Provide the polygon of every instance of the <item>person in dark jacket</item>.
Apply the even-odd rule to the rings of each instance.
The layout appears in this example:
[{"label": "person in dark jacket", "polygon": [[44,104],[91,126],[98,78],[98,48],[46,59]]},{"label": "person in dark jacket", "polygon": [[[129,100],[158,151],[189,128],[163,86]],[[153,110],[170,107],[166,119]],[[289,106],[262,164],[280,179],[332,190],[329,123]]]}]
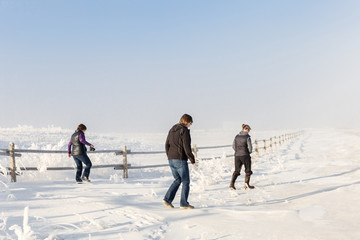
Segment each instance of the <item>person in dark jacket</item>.
[{"label": "person in dark jacket", "polygon": [[[90,146],[91,149],[95,148],[92,144],[88,143],[85,139],[85,134],[84,134],[87,128],[84,124],[80,124],[74,134],[72,135],[68,145],[68,155],[69,159],[72,155],[77,167],[76,176],[76,181],[77,183],[81,183],[84,181],[90,182],[89,176],[91,167],[92,167],[92,164],[86,152],[87,152],[86,145]],[[83,168],[83,164],[81,163],[85,163],[85,168],[83,174],[82,172]]]},{"label": "person in dark jacket", "polygon": [[174,179],[174,181],[168,190],[162,202],[166,206],[170,208],[174,208],[172,202],[181,183],[182,184],[182,188],[180,204],[180,209],[193,209],[194,207],[188,203],[188,199],[190,188],[190,178],[188,165],[187,160],[190,160],[191,164],[195,164],[195,159],[191,147],[191,139],[190,132],[189,128],[193,122],[193,120],[191,116],[185,113],[181,118],[178,124],[174,125],[170,130],[166,139],[165,148],[169,163]]},{"label": "person in dark jacket", "polygon": [[252,147],[251,138],[249,134],[249,132],[251,129],[249,125],[243,123],[242,127],[242,131],[237,135],[236,136],[233,142],[233,148],[235,151],[234,158],[235,156],[235,170],[233,173],[230,184],[230,188],[234,190],[236,189],[235,186],[235,182],[240,173],[242,165],[246,166],[245,167],[245,188],[253,189],[255,187],[250,185],[249,180],[250,182],[250,176],[252,175],[251,164],[251,159],[250,155],[252,152]]}]

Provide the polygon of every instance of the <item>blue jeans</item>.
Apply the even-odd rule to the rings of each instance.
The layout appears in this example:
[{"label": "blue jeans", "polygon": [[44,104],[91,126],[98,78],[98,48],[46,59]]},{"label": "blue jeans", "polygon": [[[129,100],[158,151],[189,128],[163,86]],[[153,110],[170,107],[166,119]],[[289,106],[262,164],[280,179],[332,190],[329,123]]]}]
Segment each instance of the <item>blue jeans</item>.
[{"label": "blue jeans", "polygon": [[181,207],[185,207],[189,205],[188,201],[187,200],[189,195],[190,187],[190,181],[189,170],[187,161],[183,160],[169,159],[169,163],[173,176],[175,180],[174,181],[168,190],[164,198],[165,201],[169,203],[173,203],[172,202],[181,183],[182,183],[182,188],[180,205]]},{"label": "blue jeans", "polygon": [[[84,177],[89,178],[90,170],[90,169],[92,166],[92,164],[89,158],[86,153],[85,154],[76,156],[73,156],[74,161],[75,161],[77,167],[76,176],[76,180],[81,180],[82,177]],[[82,163],[83,163],[86,165],[84,171],[82,176],[82,172],[83,167]]]}]

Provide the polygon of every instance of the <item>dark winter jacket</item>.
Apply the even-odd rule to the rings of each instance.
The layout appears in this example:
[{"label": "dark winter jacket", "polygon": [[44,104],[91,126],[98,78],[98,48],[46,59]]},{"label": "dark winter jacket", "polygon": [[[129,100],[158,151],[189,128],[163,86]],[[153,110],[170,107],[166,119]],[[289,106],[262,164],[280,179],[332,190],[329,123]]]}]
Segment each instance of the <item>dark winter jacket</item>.
[{"label": "dark winter jacket", "polygon": [[[68,145],[68,153],[70,153],[74,156],[77,156],[85,154],[87,150],[85,146],[86,145],[90,145],[88,146],[92,145],[85,140],[85,136],[83,132],[79,130],[76,130],[74,134],[72,135]],[[71,149],[71,144],[72,146],[72,152]]]},{"label": "dark winter jacket", "polygon": [[241,131],[235,138],[233,142],[233,148],[235,151],[235,156],[250,156],[250,155],[252,152],[252,147],[251,138],[249,134],[247,132]]},{"label": "dark winter jacket", "polygon": [[191,141],[190,130],[183,124],[175,124],[170,130],[167,137],[165,145],[166,153],[169,159],[185,160],[185,161],[189,159],[192,163],[195,163],[195,159],[191,148]]}]

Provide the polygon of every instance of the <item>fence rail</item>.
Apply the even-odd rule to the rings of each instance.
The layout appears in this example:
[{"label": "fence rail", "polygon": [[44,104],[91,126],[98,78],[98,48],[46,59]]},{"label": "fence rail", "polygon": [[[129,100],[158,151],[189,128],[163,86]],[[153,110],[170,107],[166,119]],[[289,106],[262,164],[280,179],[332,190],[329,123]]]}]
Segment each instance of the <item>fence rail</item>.
[{"label": "fence rail", "polygon": [[[110,168],[119,169],[123,169],[123,164],[110,164],[106,165],[95,165],[91,167],[93,168]],[[46,170],[48,171],[65,170],[73,170],[77,168],[75,167],[47,167]],[[22,171],[37,171],[40,169],[37,167],[21,167],[16,169],[20,169]],[[11,170],[10,167],[5,168],[8,170]],[[131,167],[131,164],[128,164],[128,167]]]},{"label": "fence rail", "polygon": [[202,149],[214,149],[221,148],[232,147],[232,145],[224,145],[220,146],[208,146],[202,147],[198,147],[196,148],[201,150]]},{"label": "fence rail", "polygon": [[[124,146],[121,150],[100,150],[87,152],[90,154],[108,153],[112,153],[117,156],[120,155],[122,156],[122,164],[94,165],[93,164],[92,168],[112,168],[116,170],[123,170],[123,177],[128,179],[128,169],[137,169],[146,168],[165,167],[169,164],[148,165],[144,166],[131,166],[127,161],[127,155],[142,155],[161,154],[165,154],[165,151],[145,151],[133,152]],[[22,157],[22,153],[54,154],[67,154],[68,152],[64,150],[42,150],[20,149],[15,149],[15,144],[10,142],[9,149],[0,149],[0,155],[10,156],[10,167],[6,167],[7,173],[2,173],[11,175],[11,181],[16,182],[17,171],[36,171],[40,169],[36,167],[16,167],[15,157]],[[284,142],[288,140],[296,138],[303,134],[303,130],[298,132],[274,137],[272,137],[269,139],[264,139],[256,140],[251,144],[255,145],[254,149],[257,156],[259,155],[259,142],[263,143],[262,149],[266,152],[268,148],[272,149],[273,145],[280,145]],[[192,148],[195,158],[199,160],[203,160],[218,159],[224,157],[222,156],[203,158],[198,158],[197,154],[199,150],[225,148],[232,147],[232,145],[209,146],[201,147],[197,147],[195,143]],[[61,170],[74,170],[76,167],[47,167],[46,170],[52,171]],[[230,157],[234,155],[225,155],[225,157]]]}]

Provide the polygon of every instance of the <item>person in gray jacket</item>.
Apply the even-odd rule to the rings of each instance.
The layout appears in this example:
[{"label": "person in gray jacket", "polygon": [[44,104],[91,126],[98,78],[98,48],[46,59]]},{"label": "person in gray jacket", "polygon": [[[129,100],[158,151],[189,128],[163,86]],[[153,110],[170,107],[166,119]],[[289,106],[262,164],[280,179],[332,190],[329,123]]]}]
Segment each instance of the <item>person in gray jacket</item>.
[{"label": "person in gray jacket", "polygon": [[251,159],[250,155],[252,152],[252,147],[251,138],[249,134],[249,132],[251,129],[249,125],[243,123],[242,127],[242,131],[237,135],[236,136],[233,142],[233,148],[235,151],[234,158],[235,156],[235,170],[233,173],[230,184],[230,189],[236,190],[235,186],[235,182],[240,173],[242,165],[246,166],[245,167],[245,188],[253,189],[255,187],[250,185],[250,176],[252,175],[251,164]]}]

